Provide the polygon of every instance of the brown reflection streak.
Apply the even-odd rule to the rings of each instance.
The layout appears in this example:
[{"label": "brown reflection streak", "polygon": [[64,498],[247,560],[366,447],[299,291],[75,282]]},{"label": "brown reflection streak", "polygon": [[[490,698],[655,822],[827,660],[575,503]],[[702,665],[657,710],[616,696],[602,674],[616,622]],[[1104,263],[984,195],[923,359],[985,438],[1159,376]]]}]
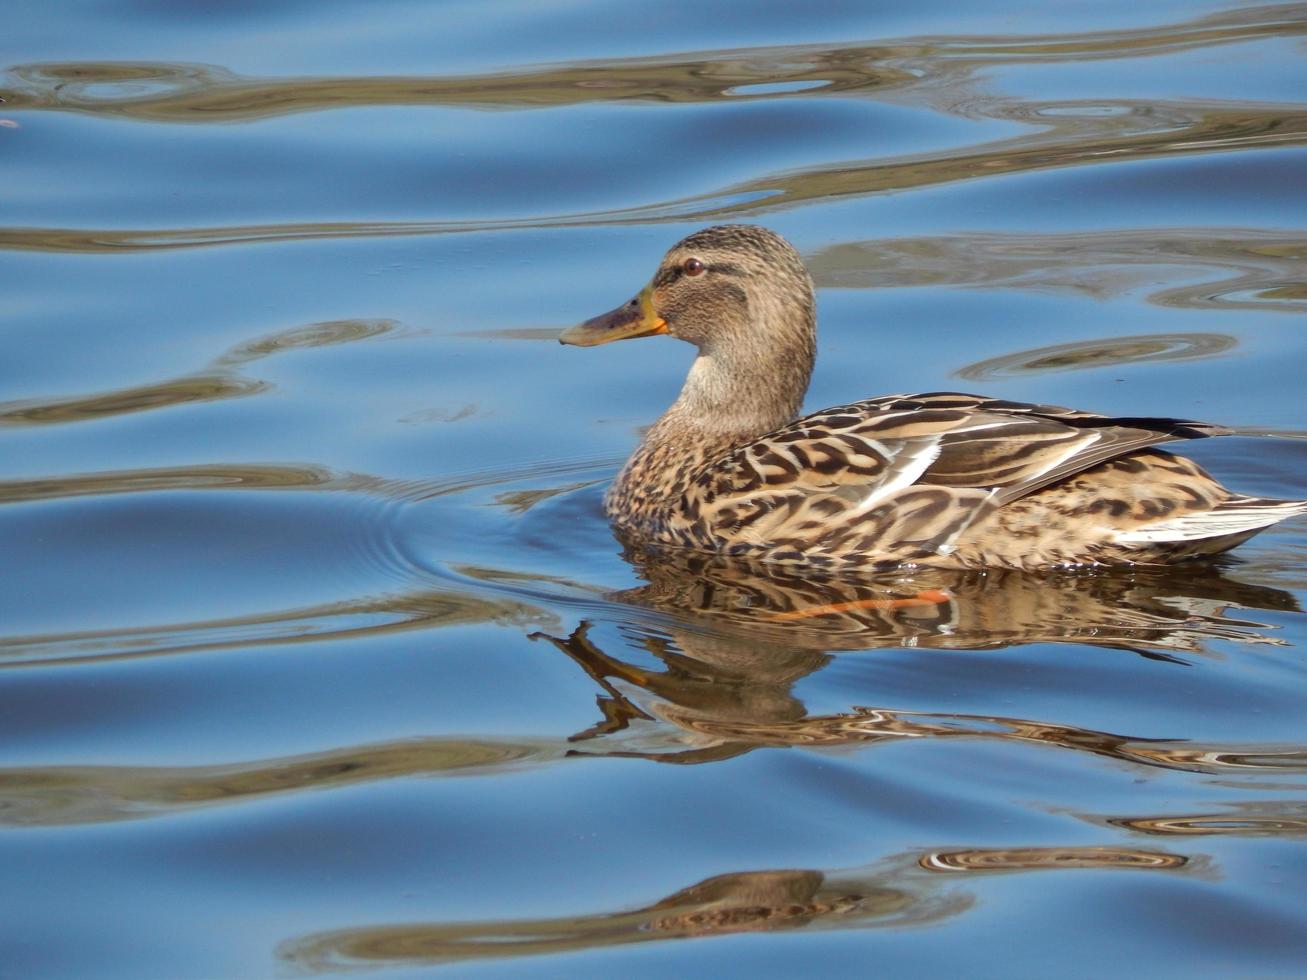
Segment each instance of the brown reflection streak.
[{"label": "brown reflection streak", "polygon": [[84,474],[28,480],[0,481],[0,504],[80,496],[147,492],[161,490],[231,488],[254,489],[309,489],[350,482],[349,478],[335,477],[324,468],[269,465],[231,464],[168,467]]},{"label": "brown reflection streak", "polygon": [[185,489],[311,489],[356,493],[393,501],[426,501],[515,480],[526,475],[537,477],[610,470],[620,459],[574,459],[530,466],[529,472],[520,470],[473,472],[435,481],[408,481],[387,479],[363,473],[335,472],[316,466],[239,463],[147,468],[67,475],[56,477],[0,481],[0,504],[78,496]]},{"label": "brown reflection streak", "polygon": [[939,872],[971,872],[1082,868],[1139,870],[1144,869],[1169,870],[1183,868],[1190,860],[1182,855],[1116,847],[1046,848],[987,848],[927,853],[917,862],[924,870]]},{"label": "brown reflection streak", "polygon": [[52,424],[85,421],[203,401],[215,401],[263,393],[273,387],[267,382],[242,377],[232,369],[254,360],[291,349],[325,346],[370,338],[395,330],[397,323],[387,320],[346,320],[311,324],[290,329],[237,347],[215,360],[210,370],[194,375],[162,382],[132,386],[105,393],[75,397],[0,402],[0,425]]},{"label": "brown reflection streak", "polygon": [[953,372],[959,377],[975,380],[988,380],[996,378],[1134,364],[1199,359],[1219,356],[1237,346],[1236,338],[1225,335],[1188,333],[1184,334],[1161,334],[1108,338],[1100,340],[1067,343],[1013,353],[968,365]]},{"label": "brown reflection streak", "polygon": [[[848,161],[788,174],[770,175],[687,199],[629,208],[517,219],[450,221],[304,223],[176,229],[110,230],[21,227],[0,228],[0,249],[66,252],[118,252],[339,238],[404,236],[710,220],[756,216],[817,200],[873,194],[989,176],[1052,168],[1223,150],[1281,147],[1307,143],[1307,113],[1279,106],[1119,104],[1127,113],[1100,117],[1037,116],[1055,105],[1014,107],[994,114],[1047,124],[1045,133],[989,144],[983,152],[948,152],[879,160]],[[1292,302],[1296,294],[1270,296],[1272,302]]]},{"label": "brown reflection streak", "polygon": [[[1124,762],[1172,770],[1218,774],[1237,769],[1261,769],[1284,772],[1307,772],[1307,755],[1302,750],[1235,752],[1160,744],[1155,745],[1149,740],[1056,724],[998,716],[907,712],[880,708],[856,707],[849,713],[805,717],[793,720],[755,721],[703,717],[701,712],[667,705],[649,708],[650,713],[691,733],[743,751],[766,746],[804,746],[870,744],[908,738],[981,737],[989,739],[1029,742],[1090,753]],[[659,761],[701,761],[669,754],[620,751],[624,755],[646,755]]]},{"label": "brown reflection streak", "polygon": [[896,927],[933,922],[962,913],[974,903],[968,894],[946,892],[908,872],[908,880],[899,883],[901,859],[891,867],[860,873],[789,870],[737,872],[706,879],[647,906],[630,911],[540,919],[386,925],[344,929],[310,935],[284,942],[279,954],[300,970],[323,972],[398,963],[432,963],[507,956],[537,955],[669,940],[798,929]]},{"label": "brown reflection streak", "polygon": [[1180,770],[1218,774],[1242,770],[1250,772],[1269,771],[1307,773],[1307,748],[1299,745],[1231,748],[1227,749],[1197,747],[1180,742],[1172,744],[1136,746],[1131,754],[1140,762]]},{"label": "brown reflection streak", "polygon": [[[748,98],[734,93],[751,84],[822,81],[822,88],[760,98],[870,96],[950,114],[1040,127],[1035,134],[972,147],[898,158],[855,160],[766,176],[690,198],[628,208],[518,219],[453,222],[343,222],[145,230],[0,228],[0,249],[97,252],[367,236],[426,235],[526,228],[618,225],[759,215],[808,201],[890,191],[994,175],[1121,160],[1249,148],[1300,145],[1307,141],[1307,113],[1295,104],[1105,101],[1030,102],[968,93],[1002,65],[1155,55],[1266,37],[1297,37],[1307,32],[1307,7],[1294,3],[1233,11],[1178,24],[1128,31],[1040,37],[934,38],[834,47],[801,46],[739,50],[583,64],[516,73],[445,78],[246,79],[220,68],[200,65],[99,63],[19,66],[9,72],[16,82],[0,93],[17,108],[67,110],[173,121],[257,118],[273,114],[377,104],[440,104],[513,109],[623,100],[679,102]],[[1280,283],[1257,301],[1292,302],[1302,297],[1292,283]],[[123,91],[117,99],[101,94],[114,83]]]},{"label": "brown reflection streak", "polygon": [[992,107],[992,116],[1028,123],[1045,122],[1047,130],[1040,134],[987,144],[983,151],[917,155],[888,160],[849,161],[785,175],[763,177],[722,190],[717,196],[766,194],[762,204],[707,206],[694,215],[701,218],[770,211],[807,202],[942,184],[965,179],[1103,162],[1132,160],[1259,147],[1282,147],[1307,143],[1307,112],[1282,106],[1119,102],[1093,102],[1093,109],[1109,105],[1124,111],[1099,117],[1050,115],[1050,110],[1075,108],[1076,103],[1021,103]]},{"label": "brown reflection streak", "polygon": [[895,928],[932,924],[966,913],[976,905],[976,897],[943,871],[1015,871],[1098,868],[1190,874],[1206,872],[1207,861],[1148,849],[1072,848],[1022,848],[897,854],[868,867],[827,871],[812,869],[749,871],[718,875],[678,891],[658,901],[633,910],[539,919],[457,922],[422,922],[339,929],[291,939],[282,944],[279,955],[296,969],[316,973],[405,964],[409,965],[577,951],[646,942],[786,930]]},{"label": "brown reflection streak", "polygon": [[[74,111],[173,123],[251,120],[293,113],[370,106],[421,105],[517,110],[630,100],[687,103],[750,98],[727,94],[730,88],[762,82],[822,81],[821,92],[860,90],[914,81],[910,74],[892,67],[868,65],[864,49],[759,48],[744,55],[710,51],[703,59],[676,57],[600,62],[533,71],[448,77],[418,76],[263,79],[243,77],[215,66],[160,63],[86,63],[21,65],[10,70],[19,83],[3,93],[15,108]],[[82,95],[90,85],[100,90],[117,80],[125,94],[119,98]],[[134,95],[133,85],[152,84],[157,94]],[[114,78],[124,67],[138,76],[128,81]]]},{"label": "brown reflection streak", "polygon": [[[1147,296],[1152,302],[1169,307],[1273,310],[1302,313],[1307,307],[1285,286],[1298,282],[1307,259],[1307,233],[1289,233],[1244,229],[1124,229],[1107,232],[1039,235],[985,234],[912,238],[846,243],[824,249],[807,260],[819,285],[840,288],[938,287],[1013,288],[1078,292],[1101,300],[1142,287],[1155,287],[1159,278],[1186,279],[1202,276],[1202,281],[1153,291]],[[1162,354],[1202,356],[1226,350],[1233,341],[1220,334],[1158,335],[1161,340],[1174,339]],[[996,365],[994,370],[1020,371],[1021,364]],[[1120,338],[1155,342],[1158,338]]]},{"label": "brown reflection streak", "polygon": [[[379,105],[436,105],[518,109],[628,100],[681,103],[748,98],[748,85],[811,81],[825,84],[795,94],[804,97],[923,90],[925,99],[947,99],[979,72],[1007,64],[1051,63],[1159,55],[1268,37],[1294,37],[1307,33],[1307,10],[1300,4],[1280,4],[1230,11],[1175,24],[1073,35],[913,38],[834,46],[801,45],[725,50],[590,62],[485,75],[251,79],[217,66],[179,63],[84,62],[19,65],[9,69],[14,82],[0,92],[12,108],[75,111],[172,122],[255,119],[288,113]],[[105,89],[117,85],[119,93],[107,96]]]},{"label": "brown reflection streak", "polygon": [[1307,773],[1307,753],[1301,749],[1228,751],[1143,739],[1063,725],[1000,716],[906,712],[881,708],[855,707],[851,712],[786,720],[745,720],[703,717],[701,705],[691,710],[671,704],[649,707],[647,711],[701,739],[697,751],[683,758],[674,752],[618,751],[623,755],[643,755],[658,761],[681,762],[703,761],[703,738],[741,752],[767,746],[865,745],[908,738],[976,737],[1033,743],[1074,750],[1147,767],[1215,774],[1241,769]]},{"label": "brown reflection streak", "polygon": [[1123,828],[1153,836],[1273,836],[1278,838],[1307,835],[1307,805],[1296,801],[1260,801],[1228,803],[1229,812],[1139,817],[1085,817],[1092,822]]},{"label": "brown reflection streak", "polygon": [[347,319],[312,323],[277,332],[236,346],[217,359],[215,365],[227,367],[238,366],[276,354],[292,350],[320,348],[367,340],[387,335],[402,336],[400,322],[388,319]]},{"label": "brown reflection streak", "polygon": [[547,740],[510,741],[429,738],[344,749],[297,757],[233,764],[189,767],[59,766],[0,769],[0,824],[12,826],[56,826],[132,820],[217,803],[230,803],[253,797],[328,788],[403,777],[500,773],[543,763],[561,755],[561,749]]},{"label": "brown reflection streak", "polygon": [[522,514],[544,501],[605,482],[601,480],[589,480],[555,487],[528,490],[506,491],[496,495],[495,503],[515,514]]},{"label": "brown reflection streak", "polygon": [[64,666],[232,649],[264,648],[360,637],[376,637],[393,633],[486,622],[533,627],[555,623],[557,618],[541,609],[506,597],[482,596],[432,590],[410,592],[210,621],[73,633],[4,637],[0,645],[0,669],[16,669],[57,663]]},{"label": "brown reflection streak", "polygon": [[211,375],[199,375],[153,384],[140,385],[108,393],[68,399],[0,403],[0,425],[44,424],[83,421],[109,416],[144,411],[202,401],[213,401],[258,394],[272,387],[263,381]]}]

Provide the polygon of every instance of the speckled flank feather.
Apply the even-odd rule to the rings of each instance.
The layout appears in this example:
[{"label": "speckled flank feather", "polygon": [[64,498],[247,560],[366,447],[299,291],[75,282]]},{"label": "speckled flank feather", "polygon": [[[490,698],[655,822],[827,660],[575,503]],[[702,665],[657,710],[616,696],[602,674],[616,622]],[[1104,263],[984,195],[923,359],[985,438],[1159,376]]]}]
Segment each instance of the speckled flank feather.
[{"label": "speckled flank feather", "polygon": [[[829,409],[793,421],[811,373],[815,334],[811,283],[792,247],[768,230],[746,226],[720,226],[693,234],[670,250],[651,285],[653,306],[670,333],[696,345],[700,352],[679,398],[653,427],[611,488],[606,503],[613,522],[634,539],[799,566],[845,568],[908,562],[941,566],[1030,568],[1079,563],[1162,563],[1222,552],[1276,521],[1307,512],[1307,502],[1271,501],[1232,494],[1191,461],[1154,448],[1161,443],[1226,434],[1217,426],[1173,419],[1111,418],[1058,407],[1020,403],[950,392],[879,397]],[[691,257],[707,266],[701,274],[684,272]]]}]

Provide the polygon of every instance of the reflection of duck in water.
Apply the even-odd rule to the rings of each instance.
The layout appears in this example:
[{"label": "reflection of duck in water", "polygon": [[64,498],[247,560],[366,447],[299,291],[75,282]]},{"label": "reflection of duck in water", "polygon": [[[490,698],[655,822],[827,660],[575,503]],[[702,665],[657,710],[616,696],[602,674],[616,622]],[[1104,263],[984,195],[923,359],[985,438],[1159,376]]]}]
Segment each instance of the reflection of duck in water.
[{"label": "reflection of duck in water", "polygon": [[1224,434],[1220,427],[1174,419],[1110,418],[1073,410],[952,393],[886,396],[832,408],[795,420],[816,357],[813,285],[797,253],[784,239],[761,227],[734,225],[707,228],[670,249],[651,282],[632,302],[562,333],[562,342],[584,346],[663,332],[695,344],[699,351],[680,396],[648,432],[608,493],[607,511],[624,533],[647,541],[807,567],[856,567],[902,562],[948,567],[1045,567],[1050,565],[1163,563],[1226,551],[1273,523],[1307,511],[1307,502],[1276,501],[1230,493],[1190,460],[1151,448],[1159,443]]},{"label": "reflection of duck in water", "polygon": [[660,551],[630,547],[625,554],[649,584],[613,595],[618,601],[710,618],[714,633],[725,627],[782,648],[865,649],[907,645],[936,648],[977,649],[1036,642],[1077,642],[1125,649],[1199,651],[1207,640],[1220,638],[1246,642],[1275,642],[1255,631],[1265,624],[1226,617],[1228,608],[1297,610],[1294,596],[1277,589],[1234,581],[1209,562],[1175,567],[1091,568],[1032,573],[1013,569],[956,570],[927,567],[900,568],[853,577],[671,549]]},{"label": "reflection of duck in water", "polygon": [[[644,650],[633,659],[601,649],[584,623],[567,638],[542,635],[584,669],[606,691],[599,701],[604,720],[572,738],[581,742],[629,730],[616,752],[678,762],[708,762],[771,745],[864,743],[905,737],[984,735],[1047,743],[1140,762],[1142,748],[1128,737],[1032,720],[859,708],[837,714],[812,715],[793,689],[796,682],[831,662],[829,651],[890,648],[983,649],[1042,642],[1070,642],[1132,651],[1154,660],[1185,663],[1177,654],[1202,651],[1209,640],[1272,644],[1264,623],[1227,616],[1228,609],[1297,610],[1295,598],[1283,591],[1233,581],[1207,562],[1179,568],[1096,569],[1036,574],[1007,570],[902,569],[856,580],[810,572],[800,577],[772,567],[677,550],[661,556],[636,551],[629,555],[649,584],[610,595],[609,599],[673,614],[677,622],[645,630],[628,625],[625,638]],[[661,670],[643,665],[651,654],[661,662]],[[1149,764],[1184,765],[1149,757]]]}]

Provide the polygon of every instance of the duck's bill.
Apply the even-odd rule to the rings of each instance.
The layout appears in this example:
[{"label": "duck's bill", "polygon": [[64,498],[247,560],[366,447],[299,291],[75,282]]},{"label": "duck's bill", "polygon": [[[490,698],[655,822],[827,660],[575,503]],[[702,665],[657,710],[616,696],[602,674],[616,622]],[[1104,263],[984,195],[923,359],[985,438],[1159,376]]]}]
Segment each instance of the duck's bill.
[{"label": "duck's bill", "polygon": [[600,345],[614,341],[668,333],[666,322],[654,312],[650,288],[646,288],[633,300],[622,306],[563,331],[559,338],[560,343],[584,347]]}]

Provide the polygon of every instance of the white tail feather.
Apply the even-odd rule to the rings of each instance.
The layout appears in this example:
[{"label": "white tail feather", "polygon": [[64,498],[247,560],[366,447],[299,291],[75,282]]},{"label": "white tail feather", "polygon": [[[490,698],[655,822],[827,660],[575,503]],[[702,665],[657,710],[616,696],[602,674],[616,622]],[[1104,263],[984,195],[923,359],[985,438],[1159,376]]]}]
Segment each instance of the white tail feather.
[{"label": "white tail feather", "polygon": [[1197,540],[1250,533],[1291,517],[1307,513],[1307,501],[1274,501],[1255,498],[1234,498],[1207,512],[1188,514],[1118,533],[1114,539],[1119,544],[1138,545]]}]

